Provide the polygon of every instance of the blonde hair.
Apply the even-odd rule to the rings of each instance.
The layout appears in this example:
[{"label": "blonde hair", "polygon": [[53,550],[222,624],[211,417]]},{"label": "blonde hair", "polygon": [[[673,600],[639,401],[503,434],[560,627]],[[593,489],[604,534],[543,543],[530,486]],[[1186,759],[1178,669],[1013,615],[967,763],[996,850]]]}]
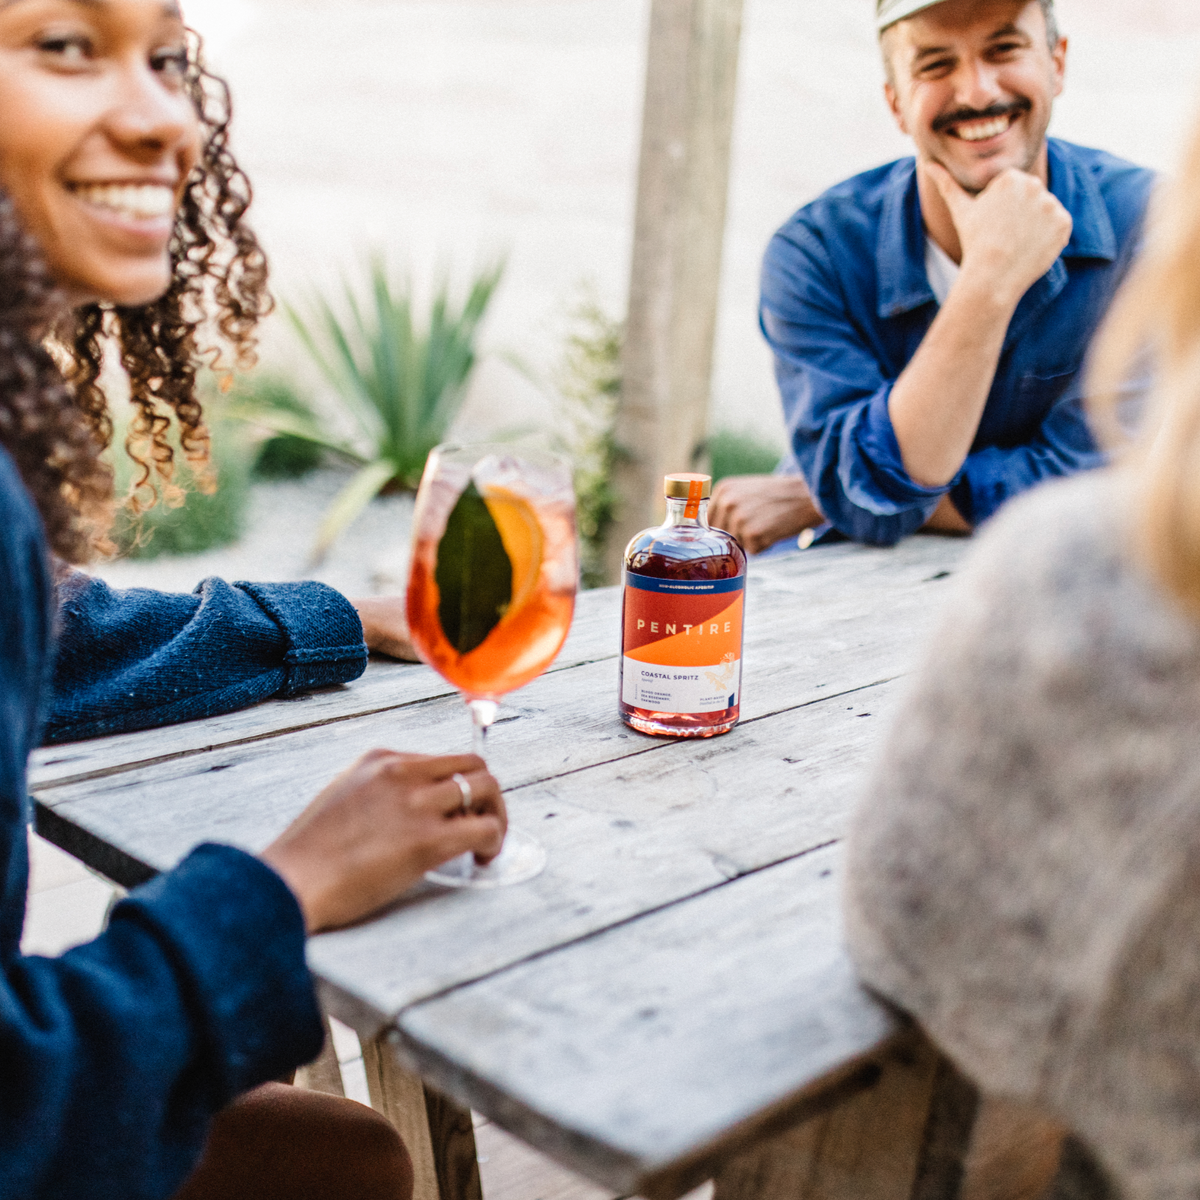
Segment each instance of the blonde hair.
[{"label": "blonde hair", "polygon": [[[1196,615],[1200,617],[1200,125],[1192,136],[1179,177],[1154,201],[1144,251],[1115,300],[1093,347],[1089,383],[1093,421],[1098,437],[1127,469],[1133,486],[1134,544],[1155,577]],[[1131,436],[1122,428],[1119,405],[1134,376],[1149,369],[1154,382],[1136,433]]]}]

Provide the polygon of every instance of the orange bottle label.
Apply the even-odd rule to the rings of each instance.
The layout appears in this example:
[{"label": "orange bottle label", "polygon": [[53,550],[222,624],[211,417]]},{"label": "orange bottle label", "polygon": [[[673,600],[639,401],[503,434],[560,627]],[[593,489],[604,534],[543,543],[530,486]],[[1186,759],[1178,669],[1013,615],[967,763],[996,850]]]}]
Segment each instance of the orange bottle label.
[{"label": "orange bottle label", "polygon": [[622,667],[622,698],[628,706],[660,712],[702,714],[738,707],[743,633],[744,577],[715,581],[665,580],[627,574],[624,598]]}]

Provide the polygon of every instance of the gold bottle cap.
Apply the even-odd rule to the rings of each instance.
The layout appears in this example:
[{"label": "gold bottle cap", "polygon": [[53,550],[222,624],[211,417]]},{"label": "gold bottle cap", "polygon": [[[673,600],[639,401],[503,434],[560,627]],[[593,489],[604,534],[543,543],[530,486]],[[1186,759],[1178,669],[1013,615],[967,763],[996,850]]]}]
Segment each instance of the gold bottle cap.
[{"label": "gold bottle cap", "polygon": [[693,484],[699,483],[701,488],[699,499],[706,499],[711,496],[712,486],[711,476],[702,474],[690,473],[677,473],[664,476],[664,494],[666,498],[685,499],[691,499],[691,489]]}]

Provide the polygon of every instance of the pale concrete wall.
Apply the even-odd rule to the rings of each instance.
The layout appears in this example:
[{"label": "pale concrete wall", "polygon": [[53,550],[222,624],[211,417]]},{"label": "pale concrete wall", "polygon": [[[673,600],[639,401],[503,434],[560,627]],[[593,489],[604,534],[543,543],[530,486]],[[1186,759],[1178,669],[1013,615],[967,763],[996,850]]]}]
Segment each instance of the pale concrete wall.
[{"label": "pale concrete wall", "polygon": [[[452,263],[460,276],[478,259],[507,249],[511,266],[488,332],[489,345],[514,351],[543,372],[558,358],[564,310],[586,278],[613,312],[622,308],[628,269],[648,0],[189,0],[188,16],[211,40],[213,59],[232,79],[238,104],[237,145],[258,189],[257,223],[273,256],[280,293],[296,297],[311,281],[328,283],[366,247],[381,245],[425,279],[439,261]],[[883,106],[870,0],[748,0],[714,388],[714,424],[780,434],[770,362],[756,326],[757,271],[763,248],[773,229],[795,208],[844,176],[907,152]],[[1062,21],[1073,42],[1070,81],[1055,117],[1055,132],[1161,167],[1169,164],[1194,111],[1200,54],[1200,11],[1192,0],[1060,0]],[[478,376],[469,416],[474,429],[545,420],[548,404],[511,369],[494,360]],[[275,329],[267,346],[271,358],[293,358],[285,330]]]}]

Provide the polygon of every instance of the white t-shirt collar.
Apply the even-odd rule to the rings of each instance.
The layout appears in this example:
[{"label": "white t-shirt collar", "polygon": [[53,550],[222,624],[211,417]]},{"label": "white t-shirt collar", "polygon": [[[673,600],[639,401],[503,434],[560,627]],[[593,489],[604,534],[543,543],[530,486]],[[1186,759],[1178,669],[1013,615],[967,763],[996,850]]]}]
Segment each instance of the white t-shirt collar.
[{"label": "white t-shirt collar", "polygon": [[940,305],[944,304],[951,289],[958,277],[961,269],[932,238],[926,236],[925,267],[929,283]]}]

